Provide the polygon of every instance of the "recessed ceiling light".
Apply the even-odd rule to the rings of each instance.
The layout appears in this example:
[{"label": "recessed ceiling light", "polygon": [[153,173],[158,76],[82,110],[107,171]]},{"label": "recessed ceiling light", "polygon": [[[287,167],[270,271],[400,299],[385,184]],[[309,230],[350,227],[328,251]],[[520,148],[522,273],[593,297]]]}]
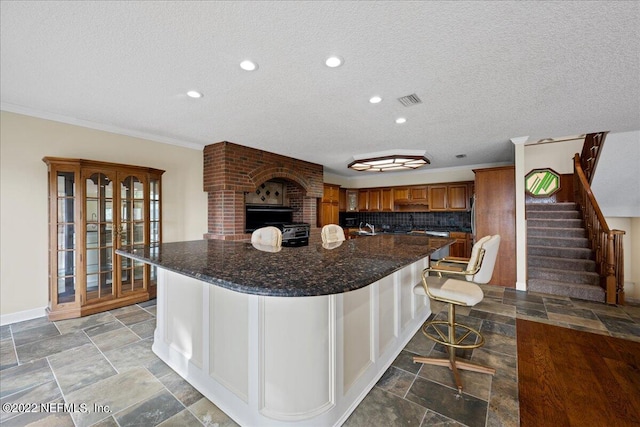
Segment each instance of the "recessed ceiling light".
[{"label": "recessed ceiling light", "polygon": [[203,97],[203,94],[200,92],[193,90],[187,92],[187,96],[191,97],[192,98],[199,98]]},{"label": "recessed ceiling light", "polygon": [[240,67],[244,70],[249,71],[253,71],[257,69],[258,68],[258,64],[252,61],[248,60],[245,60],[240,63]]},{"label": "recessed ceiling light", "polygon": [[394,121],[398,124],[402,124],[406,122],[406,118],[401,117],[399,118],[398,118]]},{"label": "recessed ceiling light", "polygon": [[333,68],[341,66],[343,64],[343,60],[341,57],[337,56],[331,56],[326,59],[325,63],[327,67]]},{"label": "recessed ceiling light", "polygon": [[459,154],[455,156],[455,157],[459,159],[466,158],[466,154]]},{"label": "recessed ceiling light", "polygon": [[369,102],[373,104],[376,104],[381,102],[382,100],[383,99],[379,96],[374,96],[370,98]]}]

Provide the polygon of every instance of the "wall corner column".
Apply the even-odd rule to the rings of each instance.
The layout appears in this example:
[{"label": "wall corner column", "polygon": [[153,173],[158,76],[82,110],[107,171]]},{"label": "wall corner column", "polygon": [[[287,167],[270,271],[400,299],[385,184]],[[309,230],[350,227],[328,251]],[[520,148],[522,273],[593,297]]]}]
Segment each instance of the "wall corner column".
[{"label": "wall corner column", "polygon": [[527,258],[526,244],[527,238],[525,210],[525,186],[524,177],[526,173],[524,160],[525,144],[529,137],[525,136],[522,137],[510,138],[515,147],[515,200],[516,216],[515,220],[516,224],[516,290],[526,291],[527,287],[527,272],[526,268]]}]

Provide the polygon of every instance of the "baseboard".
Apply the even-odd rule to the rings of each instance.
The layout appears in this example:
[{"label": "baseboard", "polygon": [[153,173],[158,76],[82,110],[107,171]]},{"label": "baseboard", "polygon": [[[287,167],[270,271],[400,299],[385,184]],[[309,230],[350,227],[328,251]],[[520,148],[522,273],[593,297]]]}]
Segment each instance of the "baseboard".
[{"label": "baseboard", "polygon": [[2,326],[14,323],[33,319],[46,316],[46,307],[42,307],[9,314],[4,314],[0,315],[0,326]]}]

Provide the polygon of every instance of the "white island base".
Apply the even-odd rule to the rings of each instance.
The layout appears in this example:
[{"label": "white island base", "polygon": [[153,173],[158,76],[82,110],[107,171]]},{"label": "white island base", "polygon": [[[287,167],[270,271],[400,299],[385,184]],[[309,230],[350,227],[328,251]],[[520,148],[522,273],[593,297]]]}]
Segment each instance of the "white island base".
[{"label": "white island base", "polygon": [[160,268],[158,272],[157,321],[153,351],[166,363],[229,416],[242,426],[331,426],[342,424],[372,388],[431,313],[428,298],[413,294],[413,287],[420,282],[420,273],[429,264],[427,257],[361,289],[345,293],[308,297],[272,297],[240,293]]}]

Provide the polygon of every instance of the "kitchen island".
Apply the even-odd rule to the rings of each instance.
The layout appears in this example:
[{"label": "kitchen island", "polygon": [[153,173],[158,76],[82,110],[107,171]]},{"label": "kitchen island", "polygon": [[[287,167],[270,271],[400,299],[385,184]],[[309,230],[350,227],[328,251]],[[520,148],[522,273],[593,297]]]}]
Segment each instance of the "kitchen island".
[{"label": "kitchen island", "polygon": [[249,243],[213,240],[167,243],[156,247],[122,248],[116,253],[158,266],[157,319],[153,349],[159,357],[240,425],[302,426],[329,426],[342,424],[381,376],[431,313],[428,298],[414,294],[413,290],[433,251],[452,243],[452,239],[404,235],[380,235],[346,241],[329,246],[318,243],[300,247],[284,247],[276,252],[262,251]]}]

